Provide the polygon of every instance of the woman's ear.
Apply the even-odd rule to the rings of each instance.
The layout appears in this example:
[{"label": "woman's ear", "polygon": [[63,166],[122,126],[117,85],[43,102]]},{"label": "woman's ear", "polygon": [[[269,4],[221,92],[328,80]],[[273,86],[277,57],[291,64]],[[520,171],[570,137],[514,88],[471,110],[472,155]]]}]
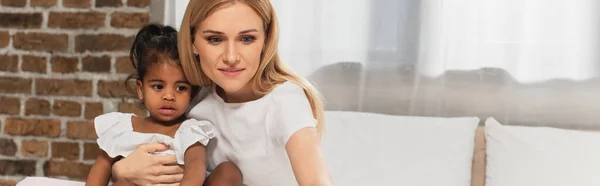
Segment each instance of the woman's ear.
[{"label": "woman's ear", "polygon": [[142,92],[143,85],[142,81],[138,80],[136,80],[136,86],[138,97],[141,100],[143,100],[143,90]]},{"label": "woman's ear", "polygon": [[195,45],[192,44],[193,52],[197,57],[198,55],[198,51]]}]

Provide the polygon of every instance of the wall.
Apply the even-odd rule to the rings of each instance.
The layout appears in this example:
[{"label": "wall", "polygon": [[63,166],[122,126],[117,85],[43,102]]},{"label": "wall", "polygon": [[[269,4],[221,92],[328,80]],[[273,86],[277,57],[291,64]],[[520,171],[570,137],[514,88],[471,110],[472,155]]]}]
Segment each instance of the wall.
[{"label": "wall", "polygon": [[45,176],[78,180],[84,180],[99,150],[95,142],[96,136],[91,122],[94,117],[106,112],[119,111],[145,114],[134,101],[124,87],[123,80],[133,69],[128,58],[129,49],[137,30],[148,22],[150,0],[0,0],[0,170],[0,186],[13,185],[25,176]]}]

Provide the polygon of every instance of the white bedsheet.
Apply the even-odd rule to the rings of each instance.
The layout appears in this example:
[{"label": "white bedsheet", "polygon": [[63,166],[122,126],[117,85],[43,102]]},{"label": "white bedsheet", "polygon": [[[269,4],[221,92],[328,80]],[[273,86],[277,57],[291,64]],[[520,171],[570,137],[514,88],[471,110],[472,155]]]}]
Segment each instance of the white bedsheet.
[{"label": "white bedsheet", "polygon": [[59,179],[42,177],[28,177],[22,180],[23,181],[18,182],[16,186],[42,186],[40,185],[49,186],[85,186],[85,183],[83,182],[72,181]]}]

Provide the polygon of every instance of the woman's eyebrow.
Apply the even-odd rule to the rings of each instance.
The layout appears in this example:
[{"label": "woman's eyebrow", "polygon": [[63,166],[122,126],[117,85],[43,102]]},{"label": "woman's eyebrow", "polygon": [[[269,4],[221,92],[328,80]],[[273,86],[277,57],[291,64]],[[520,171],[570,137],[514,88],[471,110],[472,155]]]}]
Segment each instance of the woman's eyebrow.
[{"label": "woman's eyebrow", "polygon": [[258,32],[258,30],[256,29],[249,29],[239,32],[239,34],[244,34],[252,32]]},{"label": "woman's eyebrow", "polygon": [[[205,30],[201,32],[204,33],[208,33],[217,34],[224,35],[224,32],[217,31],[213,30]],[[246,34],[252,32],[258,32],[258,30],[256,29],[249,29],[241,31],[237,34]]]},{"label": "woman's eyebrow", "polygon": [[204,30],[203,33],[207,33],[220,34],[225,34],[223,32],[212,30]]}]

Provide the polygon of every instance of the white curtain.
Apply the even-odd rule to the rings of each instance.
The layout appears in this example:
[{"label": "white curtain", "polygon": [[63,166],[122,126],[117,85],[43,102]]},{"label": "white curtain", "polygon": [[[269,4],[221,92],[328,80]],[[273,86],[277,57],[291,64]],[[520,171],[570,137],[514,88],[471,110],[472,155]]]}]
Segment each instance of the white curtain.
[{"label": "white curtain", "polygon": [[600,129],[600,73],[600,1],[596,0],[301,0],[271,0],[277,12],[281,28],[280,46],[281,56],[295,71],[311,80],[325,96],[328,110],[349,110],[390,114],[424,116],[478,116],[482,119],[492,116],[506,124],[523,125],[539,125],[583,129]]}]

